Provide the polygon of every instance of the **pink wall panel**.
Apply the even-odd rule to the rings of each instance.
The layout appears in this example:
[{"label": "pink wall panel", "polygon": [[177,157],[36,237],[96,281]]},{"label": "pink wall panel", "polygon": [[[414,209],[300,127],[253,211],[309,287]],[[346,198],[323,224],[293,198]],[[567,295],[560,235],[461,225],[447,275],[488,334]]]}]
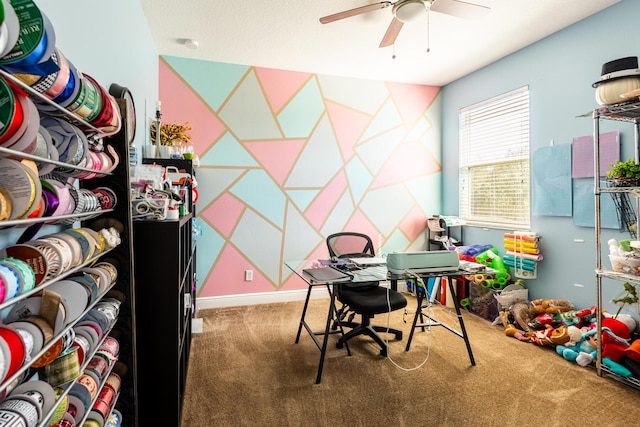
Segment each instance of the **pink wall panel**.
[{"label": "pink wall panel", "polygon": [[[252,139],[245,139],[224,124],[220,118],[168,62],[160,60],[160,94],[164,122],[190,122],[197,154],[216,153],[220,166],[202,165],[201,169],[232,169],[238,171],[238,183],[256,171],[262,171],[274,182],[269,194],[245,192],[243,202],[225,190],[207,206],[200,206],[201,225],[208,230],[203,234],[216,241],[198,243],[199,273],[199,297],[207,297],[286,290],[304,289],[305,285],[300,278],[291,275],[284,265],[284,254],[295,259],[327,258],[324,230],[330,217],[343,218],[346,223],[342,229],[356,231],[370,235],[377,249],[402,250],[406,248],[386,248],[389,237],[380,231],[389,229],[389,215],[398,215],[391,219],[395,242],[415,248],[423,244],[426,216],[440,210],[440,189],[435,181],[422,179],[441,170],[440,161],[428,150],[439,137],[439,123],[424,128],[434,107],[440,88],[389,82],[372,86],[370,81],[319,79],[318,75],[250,66],[259,83],[252,95],[237,90],[242,83],[236,66],[215,67],[224,83],[224,97],[217,100],[222,105],[235,104],[234,116],[224,117],[251,127]],[[294,105],[327,115],[326,134],[319,139],[316,126],[309,126],[309,135],[289,139],[267,136],[254,138],[265,118],[247,115],[267,99],[269,120],[278,123],[284,107]],[[262,243],[249,222],[242,230],[239,219],[245,210],[278,209],[284,202],[296,209],[304,209],[284,218],[283,223],[266,221],[274,236],[284,236],[281,241]],[[358,205],[358,200],[364,200],[375,190],[411,180],[411,197],[399,198],[388,203],[404,203],[396,209],[383,210],[385,201],[381,201],[381,216],[374,219],[365,216]],[[323,187],[285,187],[292,170],[319,172],[323,171],[320,161],[327,162],[332,171],[326,178],[331,180]],[[207,181],[220,174],[200,173],[198,179],[199,190],[206,195],[209,184],[215,190],[227,184]],[[230,241],[232,235],[256,241],[250,244],[252,255],[244,253]],[[358,154],[377,168],[358,168],[356,163],[351,163],[349,180],[345,172],[359,145]],[[358,194],[351,212],[334,212],[339,201],[347,195],[353,197]],[[323,160],[300,156],[311,141],[323,156]],[[360,143],[364,133],[377,128],[375,141],[364,146]],[[310,203],[297,203],[293,198],[319,191]],[[312,78],[318,86],[317,96],[309,96],[308,86]],[[243,282],[244,270],[254,270],[254,281]],[[225,134],[236,143],[217,145]],[[323,137],[329,145],[337,142],[339,150],[330,145],[323,151]],[[363,109],[382,102],[386,108]],[[273,205],[265,204],[265,197],[272,197]],[[325,91],[334,95],[330,99],[322,97]],[[302,115],[295,120],[316,120]],[[394,132],[382,132],[389,126],[393,126]],[[341,90],[346,83],[350,86],[348,91]],[[182,69],[189,66],[182,61]]]}]

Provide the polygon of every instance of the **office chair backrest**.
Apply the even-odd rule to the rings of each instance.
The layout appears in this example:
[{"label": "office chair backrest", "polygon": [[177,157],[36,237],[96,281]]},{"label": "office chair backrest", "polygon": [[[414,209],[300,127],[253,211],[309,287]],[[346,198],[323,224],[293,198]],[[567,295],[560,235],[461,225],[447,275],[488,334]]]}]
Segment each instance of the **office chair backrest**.
[{"label": "office chair backrest", "polygon": [[373,244],[369,236],[361,233],[351,232],[341,232],[339,233],[335,233],[327,237],[326,241],[330,256],[333,257],[345,258],[350,257],[375,256]]}]

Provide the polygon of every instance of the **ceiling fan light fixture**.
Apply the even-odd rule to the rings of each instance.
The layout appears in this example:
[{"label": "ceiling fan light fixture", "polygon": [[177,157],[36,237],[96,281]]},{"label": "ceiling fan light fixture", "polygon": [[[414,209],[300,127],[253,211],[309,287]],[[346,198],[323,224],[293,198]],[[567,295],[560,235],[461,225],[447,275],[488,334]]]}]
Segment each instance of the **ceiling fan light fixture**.
[{"label": "ceiling fan light fixture", "polygon": [[407,23],[423,19],[425,13],[427,9],[427,6],[424,1],[420,0],[407,0],[398,2],[393,8],[393,12],[396,18],[397,19],[404,23]]},{"label": "ceiling fan light fixture", "polygon": [[184,46],[190,49],[196,49],[199,47],[199,43],[198,40],[190,39],[185,39],[183,43],[184,43]]}]

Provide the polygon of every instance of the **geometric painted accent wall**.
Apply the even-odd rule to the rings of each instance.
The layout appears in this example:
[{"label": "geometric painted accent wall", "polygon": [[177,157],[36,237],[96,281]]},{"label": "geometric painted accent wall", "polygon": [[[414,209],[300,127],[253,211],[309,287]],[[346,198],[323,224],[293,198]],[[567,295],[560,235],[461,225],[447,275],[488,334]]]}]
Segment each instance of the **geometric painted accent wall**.
[{"label": "geometric painted accent wall", "polygon": [[[326,258],[325,237],[334,232],[348,230],[366,233],[374,240],[377,253],[424,250],[426,218],[441,211],[441,112],[439,87],[358,79],[164,56],[160,58],[159,92],[164,122],[190,123],[192,140],[201,163],[197,170],[199,223],[204,231],[198,242],[198,298],[306,288],[284,265],[285,260]],[[253,282],[244,282],[244,272],[247,268],[254,270]]]}]

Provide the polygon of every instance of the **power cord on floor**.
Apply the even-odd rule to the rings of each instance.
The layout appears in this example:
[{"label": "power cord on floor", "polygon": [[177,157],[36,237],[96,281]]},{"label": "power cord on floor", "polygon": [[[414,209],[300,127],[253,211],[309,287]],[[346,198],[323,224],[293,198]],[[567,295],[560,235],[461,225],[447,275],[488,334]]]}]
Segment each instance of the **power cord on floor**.
[{"label": "power cord on floor", "polygon": [[[419,369],[426,364],[430,356],[431,342],[433,334],[432,328],[428,326],[427,352],[424,360],[414,367],[404,367],[392,359],[389,349],[389,334],[390,328],[391,307],[390,300],[389,289],[388,287],[386,292],[387,300],[387,327],[385,341],[387,348],[387,359],[396,367],[406,372],[413,371]],[[408,274],[414,276],[417,281],[416,292],[420,292],[419,287],[422,287],[424,293],[428,291],[421,277],[409,270],[404,270]],[[428,303],[427,307],[431,310],[431,303]],[[428,316],[434,314],[428,312]],[[427,299],[427,303],[429,295],[427,294]]]}]

